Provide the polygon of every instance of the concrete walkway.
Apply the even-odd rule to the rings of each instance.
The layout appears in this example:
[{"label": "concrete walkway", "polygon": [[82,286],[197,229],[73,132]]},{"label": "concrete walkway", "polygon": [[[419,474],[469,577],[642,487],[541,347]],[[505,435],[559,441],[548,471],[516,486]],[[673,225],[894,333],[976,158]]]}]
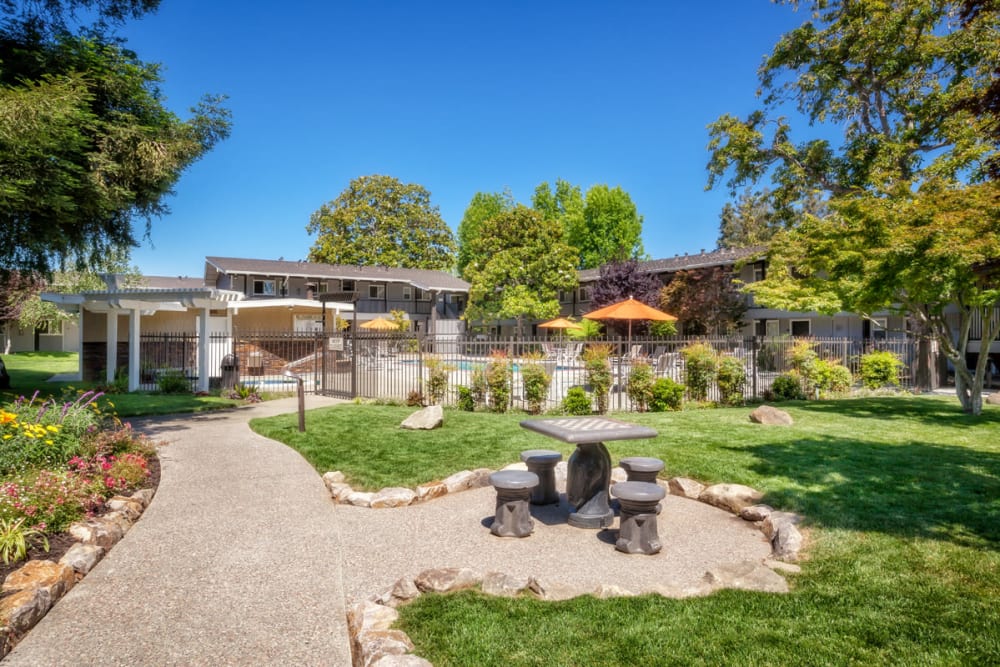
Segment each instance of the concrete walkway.
[{"label": "concrete walkway", "polygon": [[[160,449],[162,472],[160,487],[148,510],[110,554],[53,608],[4,661],[4,665],[350,665],[341,564],[341,540],[332,518],[333,504],[317,472],[293,450],[250,432],[247,418],[295,411],[295,399],[285,399],[225,413],[134,421],[136,428],[170,444]],[[310,397],[308,408],[333,402]]]}]

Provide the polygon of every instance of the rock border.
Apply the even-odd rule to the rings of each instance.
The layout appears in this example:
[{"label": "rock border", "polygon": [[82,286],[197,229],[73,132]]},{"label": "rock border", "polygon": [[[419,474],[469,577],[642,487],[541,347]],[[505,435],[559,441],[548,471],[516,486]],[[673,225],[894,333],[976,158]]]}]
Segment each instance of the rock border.
[{"label": "rock border", "polygon": [[120,541],[149,505],[155,493],[153,488],[145,488],[135,492],[130,496],[115,495],[105,503],[111,511],[101,516],[74,523],[67,530],[77,541],[58,562],[39,559],[28,561],[25,565],[9,574],[2,583],[2,591],[5,595],[0,601],[0,659],[6,656],[16,645],[48,612],[57,601],[90,572],[115,544]]},{"label": "rock border", "polygon": [[[558,582],[497,572],[480,573],[468,568],[447,568],[427,569],[413,577],[402,577],[390,588],[347,606],[348,628],[354,667],[433,667],[430,662],[411,653],[415,645],[405,632],[391,628],[398,618],[397,606],[407,603],[427,592],[450,592],[478,587],[483,594],[513,598],[526,592],[542,600],[563,600],[587,594],[600,598],[636,596],[635,592],[604,583],[591,590]],[[724,588],[731,588],[776,593],[788,593],[788,583],[780,573],[797,573],[802,570],[797,564],[805,539],[798,526],[804,520],[800,515],[780,511],[760,503],[763,493],[746,485],[720,483],[708,486],[690,478],[674,477],[667,480],[657,479],[657,483],[672,495],[699,501],[728,511],[759,528],[771,544],[772,555],[761,562],[745,561],[720,566],[706,572],[700,585],[686,588],[658,587],[653,591],[666,597],[679,598],[703,596]],[[406,506],[435,499],[448,494],[488,486],[491,468],[459,471],[445,479],[421,485],[415,489],[388,487],[375,492],[360,492],[352,489],[341,471],[331,471],[322,476],[334,502],[375,509]],[[627,474],[621,467],[614,467],[611,476],[612,484],[627,480]],[[555,470],[556,478],[565,481],[567,461],[560,461]],[[525,463],[512,463],[502,470],[526,470]]]}]

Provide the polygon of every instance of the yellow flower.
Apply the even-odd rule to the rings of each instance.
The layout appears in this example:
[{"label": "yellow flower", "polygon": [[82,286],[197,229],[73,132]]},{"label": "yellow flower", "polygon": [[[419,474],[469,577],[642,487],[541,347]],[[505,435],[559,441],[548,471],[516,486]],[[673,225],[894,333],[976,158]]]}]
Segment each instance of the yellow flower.
[{"label": "yellow flower", "polygon": [[12,423],[16,423],[17,418],[16,414],[0,410],[0,424]]},{"label": "yellow flower", "polygon": [[3,437],[4,440],[7,440],[12,438],[13,436],[10,434],[5,434]]},{"label": "yellow flower", "polygon": [[59,427],[54,425],[50,425],[46,426],[46,430],[47,430],[54,433],[59,431]]},{"label": "yellow flower", "polygon": [[54,444],[54,441],[50,439],[45,440],[46,445],[50,445]]}]

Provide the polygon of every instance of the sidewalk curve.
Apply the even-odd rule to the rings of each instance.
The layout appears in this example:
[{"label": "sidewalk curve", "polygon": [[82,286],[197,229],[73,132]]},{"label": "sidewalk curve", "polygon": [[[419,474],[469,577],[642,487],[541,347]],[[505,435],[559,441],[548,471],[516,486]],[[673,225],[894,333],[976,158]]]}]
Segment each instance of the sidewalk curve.
[{"label": "sidewalk curve", "polygon": [[[54,607],[4,661],[4,665],[351,665],[346,624],[340,535],[332,515],[335,507],[317,472],[291,448],[252,433],[247,425],[249,418],[295,411],[295,399],[285,399],[225,412],[133,420],[136,429],[166,443],[159,451],[162,469],[160,487],[148,510],[107,557]],[[329,399],[309,396],[308,408],[334,403]]]}]

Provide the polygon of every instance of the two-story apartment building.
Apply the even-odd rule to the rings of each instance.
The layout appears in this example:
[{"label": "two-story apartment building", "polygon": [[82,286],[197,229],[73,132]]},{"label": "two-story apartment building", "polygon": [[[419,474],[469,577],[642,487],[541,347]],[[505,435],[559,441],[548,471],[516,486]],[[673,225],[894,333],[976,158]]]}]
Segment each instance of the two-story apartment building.
[{"label": "two-story apartment building", "polygon": [[[855,314],[844,312],[829,316],[811,312],[796,312],[764,308],[754,302],[752,295],[746,295],[748,308],[744,318],[743,335],[774,336],[781,335],[873,339],[905,335],[906,323],[904,316],[881,312],[871,319],[864,319]],[[746,285],[761,280],[766,277],[767,265],[762,247],[710,251],[640,262],[640,271],[655,274],[665,286],[677,272],[716,267],[729,267],[735,270],[734,278]],[[579,286],[574,292],[560,294],[561,314],[565,316],[580,316],[596,308],[592,300],[593,285],[601,277],[599,268],[579,272]]]}]

